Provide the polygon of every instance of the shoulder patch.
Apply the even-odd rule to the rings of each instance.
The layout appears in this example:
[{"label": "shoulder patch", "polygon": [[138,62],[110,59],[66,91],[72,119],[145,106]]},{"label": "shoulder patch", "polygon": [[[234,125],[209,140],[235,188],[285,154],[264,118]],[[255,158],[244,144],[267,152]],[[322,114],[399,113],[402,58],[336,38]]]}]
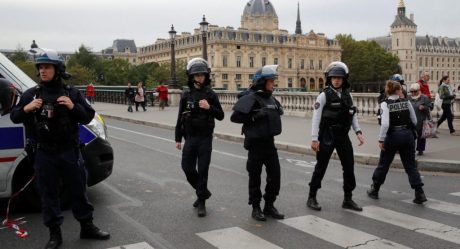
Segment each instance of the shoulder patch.
[{"label": "shoulder patch", "polygon": [[314,109],[316,110],[320,107],[320,103],[318,102],[317,101],[314,105]]}]

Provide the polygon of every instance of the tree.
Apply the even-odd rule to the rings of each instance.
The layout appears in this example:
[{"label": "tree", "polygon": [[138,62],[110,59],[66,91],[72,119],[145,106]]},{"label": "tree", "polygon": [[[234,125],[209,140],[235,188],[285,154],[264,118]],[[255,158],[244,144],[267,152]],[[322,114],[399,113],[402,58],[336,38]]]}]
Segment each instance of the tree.
[{"label": "tree", "polygon": [[89,69],[81,65],[77,64],[75,66],[69,67],[67,71],[72,75],[71,79],[67,81],[74,85],[86,85],[90,82],[93,82],[96,77],[94,70]]},{"label": "tree", "polygon": [[129,82],[130,82],[134,84],[129,77],[128,78],[131,69],[131,65],[126,60],[120,59],[116,59],[112,60],[107,60],[102,63],[103,67],[104,83],[106,85],[125,85]]},{"label": "tree", "polygon": [[93,54],[90,48],[86,47],[82,44],[79,48],[78,51],[76,51],[74,55],[70,56],[69,60],[67,61],[67,65],[70,69],[71,68],[77,65],[78,65],[82,66],[86,68],[90,71],[94,71],[97,75],[103,74],[103,70],[102,59]]},{"label": "tree", "polygon": [[398,70],[399,57],[387,52],[374,41],[355,41],[351,35],[340,34],[335,37],[339,41],[342,48],[342,60],[349,67],[350,73],[350,82],[356,83],[375,82],[380,82],[386,80]]}]

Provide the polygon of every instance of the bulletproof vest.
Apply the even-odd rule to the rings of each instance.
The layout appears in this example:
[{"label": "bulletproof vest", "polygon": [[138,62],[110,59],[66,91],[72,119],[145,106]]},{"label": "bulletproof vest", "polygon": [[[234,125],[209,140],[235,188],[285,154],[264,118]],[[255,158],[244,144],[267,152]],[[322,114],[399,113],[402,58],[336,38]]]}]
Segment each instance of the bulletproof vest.
[{"label": "bulletproof vest", "polygon": [[344,132],[348,133],[349,130],[352,123],[353,117],[357,109],[353,106],[353,102],[350,94],[347,90],[343,89],[341,93],[341,97],[339,97],[335,91],[330,87],[326,87],[324,91],[326,98],[326,103],[323,109],[321,118],[320,129],[333,126],[343,129]]},{"label": "bulletproof vest", "polygon": [[202,90],[193,90],[185,92],[186,100],[184,111],[182,114],[182,121],[186,134],[211,134],[215,126],[215,122],[213,117],[208,110],[203,109],[199,107],[199,101],[205,99],[206,99],[211,106],[212,104],[208,96],[209,91],[207,88]]},{"label": "bulletproof vest", "polygon": [[45,144],[58,145],[76,143],[78,136],[78,124],[72,124],[69,111],[66,106],[57,103],[57,99],[61,96],[69,96],[69,91],[68,86],[63,85],[63,87],[52,88],[38,87],[37,86],[35,98],[41,98],[43,101],[42,107],[36,111],[34,115],[35,123],[35,131],[37,142]]},{"label": "bulletproof vest", "polygon": [[408,100],[402,99],[398,99],[394,100],[390,99],[384,100],[387,104],[389,111],[390,128],[388,129],[390,130],[396,126],[408,126],[408,128],[413,126],[413,123],[411,121],[410,116],[409,105],[411,105]]},{"label": "bulletproof vest", "polygon": [[243,127],[243,132],[246,138],[257,138],[272,137],[278,135],[282,132],[281,116],[283,112],[281,108],[273,96],[264,97],[260,96],[256,93],[251,93],[251,95],[256,101],[252,111],[253,113],[256,112],[261,111],[266,113],[266,116],[244,124]]}]

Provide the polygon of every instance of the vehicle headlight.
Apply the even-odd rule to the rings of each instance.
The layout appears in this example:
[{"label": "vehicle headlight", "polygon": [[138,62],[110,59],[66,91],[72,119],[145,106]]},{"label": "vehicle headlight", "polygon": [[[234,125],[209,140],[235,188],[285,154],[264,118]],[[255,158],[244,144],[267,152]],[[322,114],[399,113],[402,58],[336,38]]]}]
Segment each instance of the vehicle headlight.
[{"label": "vehicle headlight", "polygon": [[96,113],[94,118],[93,119],[87,126],[89,128],[98,136],[104,139],[105,141],[107,138],[107,134],[105,122],[102,117],[98,114]]}]

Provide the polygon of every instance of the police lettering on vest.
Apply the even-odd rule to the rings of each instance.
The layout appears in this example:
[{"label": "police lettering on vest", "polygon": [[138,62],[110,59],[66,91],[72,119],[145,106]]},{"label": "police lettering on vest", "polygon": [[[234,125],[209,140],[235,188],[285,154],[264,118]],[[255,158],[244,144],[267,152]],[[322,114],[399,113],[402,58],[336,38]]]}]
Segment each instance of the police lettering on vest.
[{"label": "police lettering on vest", "polygon": [[390,131],[395,128],[393,127],[403,126],[407,126],[407,128],[412,128],[413,124],[410,118],[409,103],[406,99],[401,99],[393,100],[391,99],[384,100],[387,104],[389,111],[390,124],[389,131]]}]

